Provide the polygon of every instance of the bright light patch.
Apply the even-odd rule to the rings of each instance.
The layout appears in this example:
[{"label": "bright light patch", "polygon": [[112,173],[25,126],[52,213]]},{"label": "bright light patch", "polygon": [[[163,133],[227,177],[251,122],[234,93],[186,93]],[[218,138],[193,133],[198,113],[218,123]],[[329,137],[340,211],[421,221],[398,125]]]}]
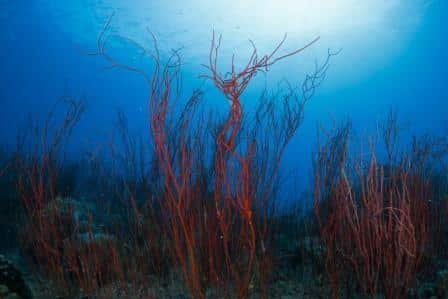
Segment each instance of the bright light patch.
[{"label": "bright light patch", "polygon": [[[50,10],[55,17],[55,21],[67,31],[78,35],[78,39],[91,43],[95,36],[92,32],[99,30],[109,14],[114,10],[116,14],[113,26],[121,33],[141,41],[145,41],[146,28],[150,28],[159,38],[161,44],[167,48],[182,46],[188,63],[196,66],[205,62],[207,58],[212,28],[223,35],[223,55],[235,52],[241,57],[248,54],[248,39],[254,40],[261,52],[268,51],[280,40],[284,33],[289,33],[285,51],[299,46],[321,35],[321,41],[305,54],[306,59],[324,56],[327,48],[343,48],[344,52],[338,59],[337,64],[344,76],[339,76],[338,82],[347,84],[347,80],[357,79],[374,71],[399,54],[421,22],[428,0],[254,0],[225,1],[221,0],[180,0],[160,1],[138,0],[131,1],[117,0],[102,1],[96,0],[67,1],[52,1]],[[85,23],[90,19],[95,25]]]}]

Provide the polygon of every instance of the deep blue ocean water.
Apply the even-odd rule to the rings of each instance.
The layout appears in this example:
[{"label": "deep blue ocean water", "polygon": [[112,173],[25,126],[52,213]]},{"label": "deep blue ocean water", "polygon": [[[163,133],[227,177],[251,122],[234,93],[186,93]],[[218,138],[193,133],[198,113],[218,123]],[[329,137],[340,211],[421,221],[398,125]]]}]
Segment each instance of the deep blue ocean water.
[{"label": "deep blue ocean water", "polygon": [[[0,143],[13,146],[17,134],[30,114],[37,120],[43,119],[51,106],[60,96],[67,95],[85,99],[86,111],[75,133],[72,153],[77,153],[111,138],[116,128],[116,111],[121,108],[129,118],[132,133],[144,135],[148,133],[145,108],[147,89],[142,79],[135,75],[118,70],[108,70],[103,59],[85,54],[95,50],[97,37],[112,13],[111,27],[114,32],[151,47],[147,28],[157,37],[163,56],[172,48],[182,47],[184,88],[185,95],[199,85],[206,91],[206,105],[218,111],[227,109],[225,100],[219,97],[212,83],[197,77],[207,71],[200,65],[208,62],[208,53],[213,30],[223,35],[221,53],[223,70],[228,66],[232,53],[236,54],[236,62],[242,65],[251,51],[249,39],[254,41],[260,53],[266,53],[275,47],[286,31],[288,35],[283,52],[302,46],[317,36],[321,39],[304,52],[272,67],[267,77],[268,87],[275,87],[277,82],[285,78],[298,84],[312,70],[314,62],[324,60],[327,49],[342,50],[340,54],[332,59],[327,78],[305,110],[304,122],[289,146],[283,161],[285,171],[298,169],[308,178],[311,166],[310,158],[316,144],[316,125],[351,119],[356,130],[361,135],[375,134],[377,123],[385,118],[390,109],[396,110],[404,131],[419,134],[446,135],[448,131],[448,50],[448,5],[446,1],[400,0],[366,1],[341,0],[329,1],[235,1],[156,1],[84,0],[70,1],[30,0],[4,1],[0,2],[0,103]],[[138,60],[138,51],[131,46],[111,40],[110,51],[125,62]],[[265,81],[260,76],[243,96],[243,103],[249,108],[256,102]]]}]

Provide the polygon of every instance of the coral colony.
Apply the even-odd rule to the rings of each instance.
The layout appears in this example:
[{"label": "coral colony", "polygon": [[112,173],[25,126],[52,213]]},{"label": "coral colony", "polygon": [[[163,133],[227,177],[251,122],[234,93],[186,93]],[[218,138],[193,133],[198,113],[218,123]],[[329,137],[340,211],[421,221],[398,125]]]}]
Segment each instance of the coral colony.
[{"label": "coral colony", "polygon": [[[147,116],[148,138],[131,135],[124,111],[118,111],[114,142],[79,155],[79,160],[66,159],[66,151],[86,108],[84,102],[70,97],[62,97],[43,123],[37,124],[19,136],[17,151],[1,153],[1,231],[9,236],[2,248],[21,248],[16,255],[0,256],[0,298],[374,298],[448,298],[448,184],[445,165],[448,146],[445,138],[415,136],[408,144],[400,138],[396,113],[391,112],[378,129],[379,138],[358,154],[350,150],[353,130],[349,121],[319,130],[313,157],[313,182],[308,188],[313,207],[305,208],[298,193],[285,205],[278,201],[282,184],[281,163],[286,148],[303,123],[306,107],[325,78],[330,62],[340,53],[331,51],[299,85],[283,84],[275,91],[265,90],[257,101],[257,108],[249,111],[244,104],[245,92],[257,74],[269,72],[279,62],[291,59],[319,43],[319,37],[288,53],[283,52],[286,35],[269,53],[261,55],[254,44],[245,65],[237,65],[232,58],[229,68],[220,68],[221,36],[213,33],[207,65],[200,75],[214,85],[223,103],[221,113],[210,112],[203,103],[207,95],[199,88],[186,96],[181,90],[181,52],[176,50],[164,59],[154,34],[150,50],[129,39],[123,40],[139,48],[151,66],[147,69],[124,63],[110,53],[111,23],[110,19],[99,35],[93,57],[125,76],[131,72],[139,75],[147,85]],[[305,170],[291,176],[301,179],[308,175]]]}]

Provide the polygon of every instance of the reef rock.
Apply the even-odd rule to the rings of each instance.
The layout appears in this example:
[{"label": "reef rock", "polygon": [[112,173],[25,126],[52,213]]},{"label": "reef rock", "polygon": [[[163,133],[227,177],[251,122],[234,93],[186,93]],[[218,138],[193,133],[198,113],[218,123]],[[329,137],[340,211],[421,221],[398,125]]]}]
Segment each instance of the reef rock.
[{"label": "reef rock", "polygon": [[12,263],[8,260],[2,255],[0,255],[0,298],[32,299],[32,295],[30,290],[26,284],[20,271],[15,268]]}]

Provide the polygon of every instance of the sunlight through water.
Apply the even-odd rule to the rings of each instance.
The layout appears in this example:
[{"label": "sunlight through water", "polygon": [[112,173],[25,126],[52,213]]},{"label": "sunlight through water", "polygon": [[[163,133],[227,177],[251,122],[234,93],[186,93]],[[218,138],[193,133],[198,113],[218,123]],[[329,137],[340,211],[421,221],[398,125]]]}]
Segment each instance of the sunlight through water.
[{"label": "sunlight through water", "polygon": [[327,48],[337,49],[344,48],[343,54],[338,59],[338,71],[344,70],[346,75],[342,78],[333,78],[329,81],[338,85],[352,83],[378,70],[397,55],[407,44],[417,30],[431,1],[425,0],[411,0],[407,1],[395,0],[279,0],[275,1],[261,0],[228,1],[218,0],[214,1],[200,0],[171,0],[169,6],[163,1],[136,0],[132,1],[112,0],[108,1],[90,0],[82,0],[69,2],[43,1],[42,6],[53,18],[54,24],[63,31],[73,35],[74,41],[83,43],[87,46],[92,44],[107,17],[114,13],[113,28],[121,34],[142,41],[147,41],[147,28],[155,33],[163,47],[170,48],[183,47],[186,63],[197,67],[207,59],[212,30],[223,35],[222,54],[238,53],[243,61],[250,51],[249,39],[253,40],[261,52],[269,51],[287,32],[288,39],[284,49],[286,51],[304,44],[317,36],[321,37],[320,43],[305,53],[305,61],[312,62],[314,58],[323,57]]}]

